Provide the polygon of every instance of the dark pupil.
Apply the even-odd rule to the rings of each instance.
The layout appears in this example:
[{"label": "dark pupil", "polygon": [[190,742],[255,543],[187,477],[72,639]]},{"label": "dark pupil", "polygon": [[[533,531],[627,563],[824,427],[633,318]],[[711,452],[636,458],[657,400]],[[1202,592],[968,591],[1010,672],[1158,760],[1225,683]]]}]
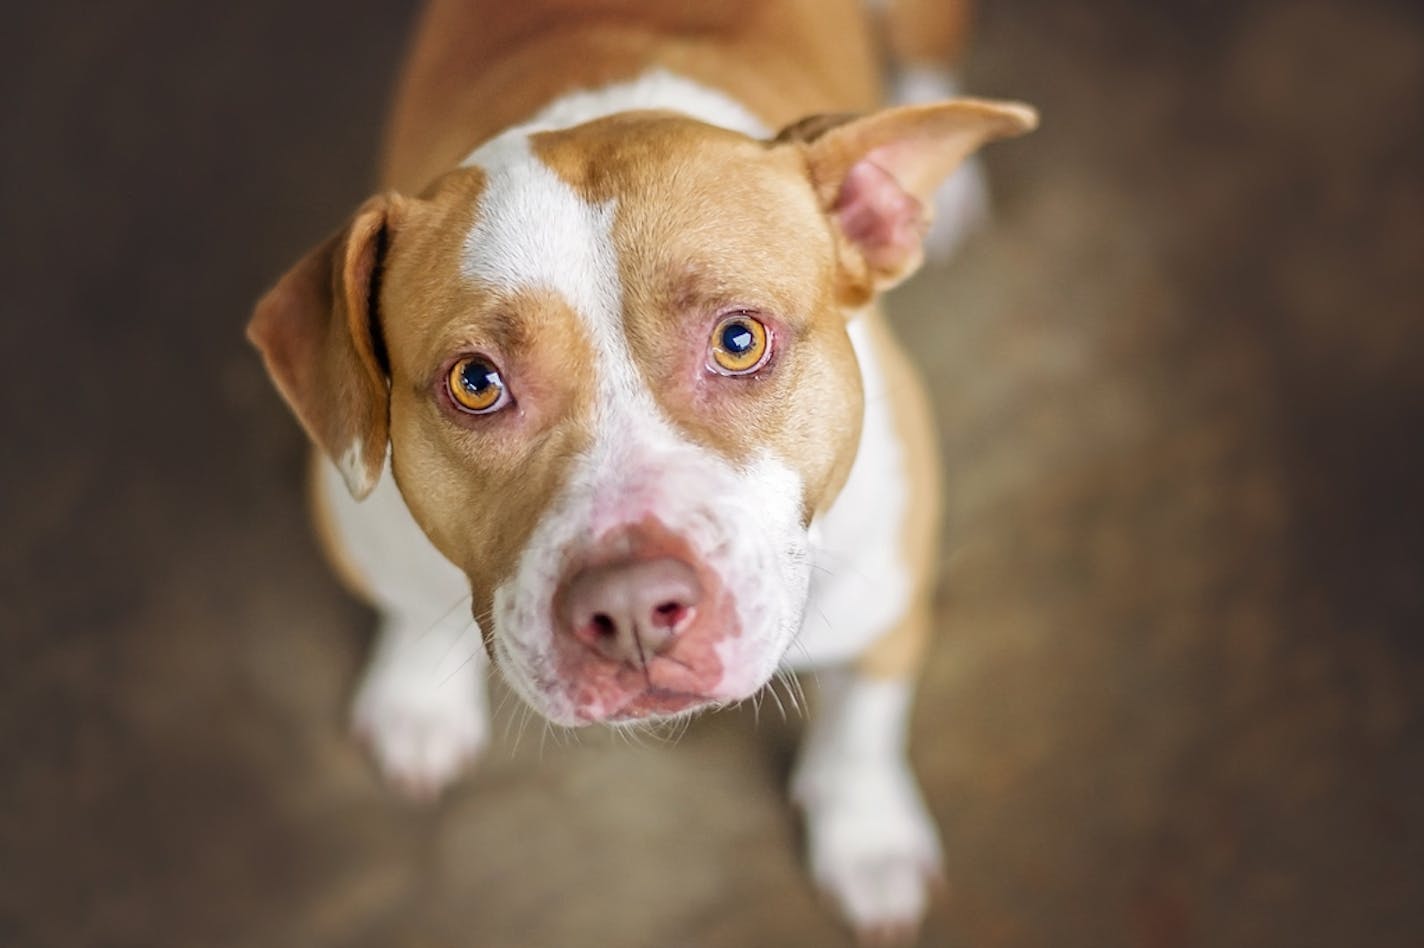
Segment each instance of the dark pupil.
[{"label": "dark pupil", "polygon": [[722,346],[725,351],[738,355],[746,353],[754,345],[754,334],[745,324],[735,323],[725,327],[722,332]]},{"label": "dark pupil", "polygon": [[465,365],[462,370],[460,378],[462,386],[472,394],[479,395],[486,392],[491,386],[497,386],[501,383],[498,374],[491,366],[480,362],[472,362]]}]

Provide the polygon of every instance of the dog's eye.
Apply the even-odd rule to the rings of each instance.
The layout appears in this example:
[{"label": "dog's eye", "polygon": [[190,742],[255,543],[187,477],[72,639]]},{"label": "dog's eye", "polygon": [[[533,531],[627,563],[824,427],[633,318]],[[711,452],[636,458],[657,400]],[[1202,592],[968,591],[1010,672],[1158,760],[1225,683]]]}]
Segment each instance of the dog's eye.
[{"label": "dog's eye", "polygon": [[447,380],[447,389],[457,409],[476,414],[488,414],[503,408],[509,401],[508,392],[497,368],[482,356],[471,356],[459,359],[451,368]]},{"label": "dog's eye", "polygon": [[762,367],[770,354],[769,333],[765,325],[747,313],[735,313],[721,320],[714,329],[711,340],[711,368],[720,374],[729,375],[746,375]]}]

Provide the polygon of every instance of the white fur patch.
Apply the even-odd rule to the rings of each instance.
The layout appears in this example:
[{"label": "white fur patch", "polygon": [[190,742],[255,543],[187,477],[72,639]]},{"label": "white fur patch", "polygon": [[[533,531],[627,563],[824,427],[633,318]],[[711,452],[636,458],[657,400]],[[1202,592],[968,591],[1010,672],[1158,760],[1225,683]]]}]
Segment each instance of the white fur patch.
[{"label": "white fur patch", "polygon": [[347,488],[354,497],[364,498],[373,486],[364,460],[365,444],[358,436],[335,463],[345,482]]},{"label": "white fur patch", "polygon": [[484,164],[477,158],[496,142],[527,137],[537,132],[567,128],[621,112],[641,110],[666,110],[680,113],[710,124],[756,137],[764,137],[770,132],[759,119],[743,105],[724,93],[662,69],[653,69],[634,79],[591,90],[576,91],[550,103],[525,122],[513,127],[476,150],[463,164]]},{"label": "white fur patch", "polygon": [[908,500],[902,447],[896,434],[886,379],[871,344],[866,323],[854,319],[848,328],[862,375],[865,403],[861,442],[845,487],[829,510],[814,523],[812,554],[816,567],[811,583],[811,596],[797,646],[785,658],[787,666],[804,668],[848,661],[893,627],[907,610],[910,596],[909,571],[901,556],[901,538]]},{"label": "white fur patch", "polygon": [[471,620],[467,603],[461,600],[444,615],[432,619],[393,615],[384,616],[378,639],[352,707],[352,728],[366,741],[387,779],[415,799],[431,799],[485,748],[489,735],[485,650],[477,627]]},{"label": "white fur patch", "polygon": [[464,573],[439,552],[413,518],[395,482],[388,460],[374,488],[363,501],[357,501],[344,489],[343,474],[329,464],[321,465],[319,486],[331,517],[333,537],[377,604],[387,614],[436,619],[470,592]]},{"label": "white fur patch", "polygon": [[927,908],[930,883],[942,871],[939,838],[904,754],[911,692],[906,682],[874,680],[850,673],[823,675],[817,712],[812,718],[793,779],[792,794],[805,811],[808,863],[818,884],[836,900],[846,918],[862,933],[913,932]]},{"label": "white fur patch", "polygon": [[617,310],[619,290],[616,255],[609,239],[614,213],[613,203],[590,204],[582,200],[544,164],[534,159],[525,136],[502,137],[474,154],[465,163],[479,166],[488,176],[475,224],[465,239],[464,276],[495,288],[543,288],[560,294],[578,313],[599,313]]}]

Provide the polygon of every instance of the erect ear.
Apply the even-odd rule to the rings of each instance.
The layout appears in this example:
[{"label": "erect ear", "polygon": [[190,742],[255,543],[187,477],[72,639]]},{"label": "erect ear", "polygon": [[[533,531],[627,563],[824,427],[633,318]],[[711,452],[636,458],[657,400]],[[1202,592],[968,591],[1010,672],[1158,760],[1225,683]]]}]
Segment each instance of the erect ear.
[{"label": "erect ear", "polygon": [[353,496],[364,498],[378,481],[387,451],[389,387],[376,305],[382,256],[402,203],[397,195],[371,198],[360,207],[346,228],[311,251],[260,300],[246,330],[249,339],[261,351],[270,376],[313,441],[338,465]]},{"label": "erect ear", "polygon": [[912,274],[922,260],[922,241],[929,225],[934,191],[962,161],[987,142],[1028,132],[1037,125],[1037,113],[1029,106],[1019,103],[960,98],[938,103],[891,108],[863,116],[813,116],[785,128],[776,140],[803,149],[812,182],[849,253],[843,255],[852,287],[858,287],[863,295],[887,289]]}]

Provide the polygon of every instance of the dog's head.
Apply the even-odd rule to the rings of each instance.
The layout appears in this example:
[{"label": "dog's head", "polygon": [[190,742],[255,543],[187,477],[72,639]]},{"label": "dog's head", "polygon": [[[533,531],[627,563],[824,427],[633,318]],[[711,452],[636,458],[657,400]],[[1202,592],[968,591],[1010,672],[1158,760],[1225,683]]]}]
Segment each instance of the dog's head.
[{"label": "dog's head", "polygon": [[959,100],[862,116],[807,119],[766,142],[665,112],[622,113],[565,130],[501,136],[415,198],[388,194],[368,200],[344,231],[305,257],[260,303],[249,329],[281,391],[316,443],[337,463],[356,497],[371,491],[388,457],[407,506],[438,549],[467,574],[487,647],[515,690],[547,718],[567,724],[664,716],[749,696],[770,678],[801,625],[809,578],[808,526],[835,499],[856,453],[863,407],[859,368],[846,329],[854,313],[918,266],[930,195],[942,179],[982,142],[1032,128],[1033,112],[1018,105]]}]

